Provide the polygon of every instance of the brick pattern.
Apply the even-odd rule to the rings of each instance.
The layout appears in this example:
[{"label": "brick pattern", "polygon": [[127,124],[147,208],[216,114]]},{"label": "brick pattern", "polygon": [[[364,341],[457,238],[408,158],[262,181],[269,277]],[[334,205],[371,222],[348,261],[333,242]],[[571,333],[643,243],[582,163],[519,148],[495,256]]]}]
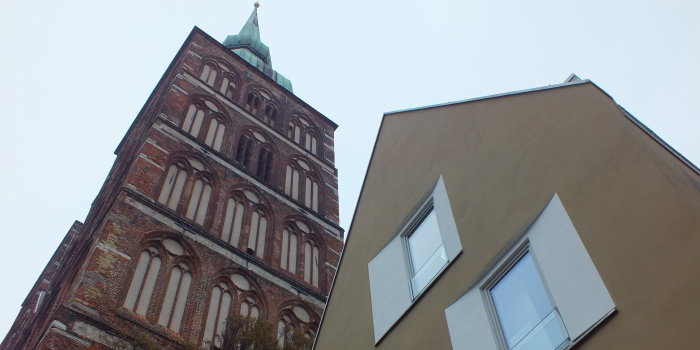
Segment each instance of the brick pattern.
[{"label": "brick pattern", "polygon": [[[116,161],[83,226],[78,223],[70,231],[26,300],[15,323],[0,349],[107,349],[143,338],[164,349],[178,349],[188,344],[201,344],[212,290],[218,279],[233,273],[244,276],[251,287],[233,296],[232,313],[237,314],[245,297],[255,298],[262,317],[275,324],[282,315],[298,315],[293,324],[305,331],[315,332],[343,247],[343,231],[338,224],[337,171],[334,166],[333,135],[335,124],[223,47],[209,36],[195,28],[118,148]],[[156,324],[168,283],[169,269],[166,263],[161,267],[146,315],[139,315],[123,306],[140,254],[146,247],[168,238],[184,246],[193,277],[180,330],[176,332]],[[191,182],[183,189],[179,204],[174,210],[157,201],[169,166],[179,158],[193,159],[201,163],[211,181],[212,192],[204,222],[200,225],[184,215],[193,190]],[[239,246],[233,246],[221,239],[227,200],[235,191],[248,191],[255,194],[269,216],[263,258],[245,250],[251,217],[244,222]],[[315,211],[284,193],[285,167],[293,159],[304,159],[319,181],[319,209]],[[251,166],[246,167],[236,161],[236,148],[239,138],[246,133],[262,136],[273,154],[272,167],[266,179],[258,178],[255,169],[258,149],[253,150]],[[299,221],[310,227],[312,233],[301,239],[296,274],[280,268],[282,231],[287,223]],[[317,137],[317,155],[312,154],[287,136],[288,123],[299,116],[306,118]],[[312,239],[319,248],[319,286],[304,282],[303,245],[304,239]],[[226,76],[236,87],[223,94],[199,78],[204,64],[226,68],[230,72]],[[191,103],[217,110],[202,123],[202,133],[195,137],[181,128]],[[219,151],[205,144],[205,135],[211,117],[219,118],[227,127]],[[246,104],[250,90],[260,95],[275,111],[256,110]],[[38,311],[33,313],[39,292],[46,294]],[[221,85],[224,75],[221,69],[215,83]],[[309,314],[307,322],[301,322],[306,316],[298,311],[301,307]]]}]

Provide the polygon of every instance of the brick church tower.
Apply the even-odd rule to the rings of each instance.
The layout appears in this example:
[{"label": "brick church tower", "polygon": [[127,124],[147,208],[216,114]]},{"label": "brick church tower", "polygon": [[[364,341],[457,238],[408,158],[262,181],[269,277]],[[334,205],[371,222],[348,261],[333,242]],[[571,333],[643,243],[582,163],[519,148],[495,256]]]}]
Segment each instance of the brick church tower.
[{"label": "brick church tower", "polygon": [[0,349],[131,349],[144,342],[161,349],[199,348],[205,344],[216,344],[227,315],[244,315],[268,320],[280,332],[288,326],[314,337],[343,246],[343,230],[338,224],[337,170],[334,165],[333,135],[337,125],[293,94],[291,82],[272,69],[269,48],[260,41],[256,8],[238,35],[230,35],[221,44],[195,26],[117,148],[115,162],[84,223],[76,221],[31,290]]}]

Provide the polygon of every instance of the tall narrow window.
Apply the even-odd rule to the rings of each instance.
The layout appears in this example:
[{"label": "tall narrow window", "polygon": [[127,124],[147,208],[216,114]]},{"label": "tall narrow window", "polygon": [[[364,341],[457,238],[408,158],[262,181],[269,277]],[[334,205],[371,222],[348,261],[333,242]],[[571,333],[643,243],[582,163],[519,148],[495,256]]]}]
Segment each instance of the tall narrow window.
[{"label": "tall narrow window", "polygon": [[186,214],[186,217],[203,226],[208,206],[211,195],[212,188],[207,179],[205,178],[200,178],[195,181],[192,193]]},{"label": "tall narrow window", "polygon": [[234,93],[236,88],[236,84],[232,77],[229,75],[230,76],[225,76],[222,80],[221,89],[220,87],[220,92],[229,99],[232,100],[234,96]]},{"label": "tall narrow window", "polygon": [[176,210],[181,195],[188,176],[183,164],[177,163],[170,166],[164,182],[161,191],[158,201],[164,204],[171,209]]},{"label": "tall narrow window", "polygon": [[247,168],[250,166],[250,161],[252,150],[251,138],[247,135],[242,135],[239,140],[235,160],[242,165]]},{"label": "tall narrow window", "polygon": [[246,102],[246,109],[255,115],[257,115],[258,114],[261,102],[261,98],[256,94],[252,92],[250,92],[247,97]]},{"label": "tall narrow window", "polygon": [[159,324],[176,332],[179,332],[186,302],[192,278],[188,266],[184,263],[180,263],[172,268],[163,303],[158,321]]},{"label": "tall narrow window", "polygon": [[304,204],[308,207],[312,208],[314,211],[318,211],[318,183],[311,178],[307,176],[305,186],[305,202]]},{"label": "tall narrow window", "polygon": [[287,327],[289,327],[291,323],[290,319],[286,316],[284,316],[278,321],[277,330],[277,343],[278,347],[282,348],[285,345],[286,341],[287,334],[288,332]]},{"label": "tall narrow window", "polygon": [[299,180],[300,174],[298,170],[289,165],[287,167],[285,179],[285,193],[295,199],[298,199],[299,195]]},{"label": "tall narrow window", "polygon": [[305,242],[304,263],[304,280],[314,286],[319,287],[319,251],[316,245],[311,243],[310,241]]},{"label": "tall narrow window", "polygon": [[124,307],[142,316],[146,315],[161,264],[161,259],[157,254],[157,250],[153,248],[148,248],[141,253],[124,303]]},{"label": "tall narrow window", "polygon": [[290,229],[286,228],[283,231],[282,241],[281,262],[281,267],[286,270],[294,274],[296,273],[297,257],[297,244],[298,246],[297,236],[294,232],[290,232]]},{"label": "tall narrow window", "polygon": [[220,151],[223,140],[225,129],[225,125],[219,120],[215,118],[212,118],[207,133],[205,140],[205,144],[209,146],[218,151]]},{"label": "tall narrow window", "polygon": [[249,236],[248,241],[248,249],[252,250],[258,258],[264,258],[264,253],[265,243],[267,227],[267,219],[261,211],[255,210],[251,216],[251,220]]},{"label": "tall narrow window", "polygon": [[276,122],[277,115],[277,111],[276,110],[273,106],[268,104],[265,108],[263,115],[263,121],[267,124],[274,127]]},{"label": "tall narrow window", "polygon": [[224,283],[220,283],[212,289],[206,322],[203,341],[206,343],[211,343],[218,347],[222,347],[220,335],[224,334],[226,319],[229,315],[231,303],[233,298],[228,286]]},{"label": "tall narrow window", "polygon": [[240,198],[229,198],[227,202],[225,218],[221,237],[224,241],[228,242],[233,246],[238,247],[245,211],[245,205]]},{"label": "tall narrow window", "polygon": [[427,210],[417,221],[415,228],[406,236],[407,242],[407,248],[411,263],[411,286],[414,299],[433,280],[448,262],[435,211],[430,205]]},{"label": "tall narrow window", "polygon": [[312,153],[315,154],[317,153],[317,138],[311,132],[307,132],[304,147],[306,149]]},{"label": "tall narrow window", "polygon": [[531,255],[527,252],[490,290],[490,294],[505,342],[508,349],[535,349],[550,350],[559,349],[568,339],[568,335],[558,313],[549,298]]},{"label": "tall narrow window", "polygon": [[203,65],[202,73],[200,75],[200,79],[206,83],[211,86],[214,86],[214,84],[217,74],[217,70],[208,64]]},{"label": "tall narrow window", "polygon": [[254,299],[250,297],[247,297],[246,299],[242,301],[240,309],[240,315],[245,317],[249,317],[255,319],[259,317],[260,312],[258,307]]},{"label": "tall narrow window", "polygon": [[199,135],[202,124],[204,120],[205,114],[204,110],[200,108],[194,104],[191,104],[183,122],[182,129],[187,132],[196,137]]},{"label": "tall narrow window", "polygon": [[260,178],[267,181],[269,177],[270,172],[272,163],[272,152],[266,148],[261,148],[258,155],[258,160],[257,164],[256,175]]}]

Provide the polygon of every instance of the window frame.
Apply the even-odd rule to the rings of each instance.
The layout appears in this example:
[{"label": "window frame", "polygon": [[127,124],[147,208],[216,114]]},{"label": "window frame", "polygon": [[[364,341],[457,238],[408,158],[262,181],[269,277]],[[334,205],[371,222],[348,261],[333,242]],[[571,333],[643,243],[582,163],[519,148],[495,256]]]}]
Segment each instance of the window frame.
[{"label": "window frame", "polygon": [[[417,273],[415,266],[414,267],[410,245],[411,238],[431,214],[437,215],[433,200],[432,193],[415,211],[411,218],[401,231],[400,235],[402,238],[405,257],[406,269],[408,273],[409,287],[413,301],[419,298],[442,273],[445,268],[449,265],[450,261],[447,258],[445,262],[440,268],[420,290],[415,290],[413,280]],[[442,249],[445,256],[445,243],[442,237],[439,225],[437,226],[437,235],[440,240],[440,247],[437,249]],[[432,258],[432,254],[426,261],[422,267]]]},{"label": "window frame", "polygon": [[492,294],[492,291],[503,279],[525,256],[529,254],[533,262],[538,277],[546,294],[547,299],[556,313],[560,324],[566,333],[566,340],[556,348],[551,350],[562,350],[567,349],[573,344],[568,332],[559,312],[556,302],[552,295],[546,279],[541,269],[535,253],[531,246],[529,239],[525,239],[493,272],[480,287],[481,292],[485,303],[487,315],[499,349],[506,350],[513,350],[508,347],[504,331],[502,327]]},{"label": "window frame", "polygon": [[[406,218],[383,246],[367,264],[369,282],[375,345],[379,343],[411,308],[418,302],[453,264],[463,251],[461,241],[443,177],[439,176],[436,182],[409,213]],[[414,232],[410,229],[422,222],[420,213],[426,213],[424,209],[432,207],[436,216],[440,236],[444,249],[447,261],[418,294],[414,296],[411,288],[410,257],[407,253],[405,235]]]}]

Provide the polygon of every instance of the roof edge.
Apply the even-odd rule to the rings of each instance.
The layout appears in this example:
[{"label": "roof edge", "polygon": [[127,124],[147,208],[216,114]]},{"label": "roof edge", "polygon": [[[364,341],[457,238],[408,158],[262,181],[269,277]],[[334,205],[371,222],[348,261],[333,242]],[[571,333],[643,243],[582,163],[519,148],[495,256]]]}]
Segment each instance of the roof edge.
[{"label": "roof edge", "polygon": [[539,91],[584,84],[590,83],[595,85],[592,81],[585,79],[586,80],[569,81],[559,84],[551,85],[540,87],[521,90],[517,90],[508,92],[495,94],[455,101],[417,107],[385,112],[384,115],[396,114],[401,113],[426,109],[448,106],[465,103],[489,99],[507,96]]}]

